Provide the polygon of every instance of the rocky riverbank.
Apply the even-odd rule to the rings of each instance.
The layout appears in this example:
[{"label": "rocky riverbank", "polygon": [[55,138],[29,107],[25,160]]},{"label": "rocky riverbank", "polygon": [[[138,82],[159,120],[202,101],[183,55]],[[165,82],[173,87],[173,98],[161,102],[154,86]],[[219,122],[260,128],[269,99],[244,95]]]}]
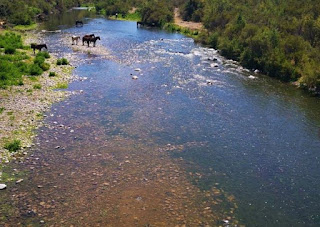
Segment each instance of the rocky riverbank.
[{"label": "rocky riverbank", "polygon": [[[43,123],[43,119],[46,115],[45,112],[49,110],[53,102],[57,102],[71,95],[72,93],[60,88],[66,88],[70,81],[78,78],[72,74],[73,67],[70,65],[56,65],[57,57],[50,53],[50,58],[46,60],[46,63],[50,64],[50,69],[39,76],[23,76],[23,86],[12,86],[6,89],[0,90],[0,106],[1,110],[0,115],[0,163],[4,164],[17,159],[26,154],[26,148],[33,146],[33,139],[36,133],[36,129],[40,127]],[[41,36],[31,32],[24,34],[24,44],[28,45],[31,43],[40,43],[42,39]],[[6,143],[7,144],[14,140],[20,141],[21,148],[14,152],[4,148]],[[26,50],[29,56],[34,57],[32,50]],[[51,75],[55,74],[55,76],[48,76],[51,71]],[[1,178],[1,167],[0,165],[0,180]]]}]

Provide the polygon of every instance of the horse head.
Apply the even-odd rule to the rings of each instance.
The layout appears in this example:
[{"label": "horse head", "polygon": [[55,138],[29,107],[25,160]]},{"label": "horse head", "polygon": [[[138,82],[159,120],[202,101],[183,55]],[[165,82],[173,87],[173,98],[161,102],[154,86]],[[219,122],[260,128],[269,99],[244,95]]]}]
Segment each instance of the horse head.
[{"label": "horse head", "polygon": [[95,36],[96,40],[101,40],[100,37],[101,36],[96,36],[96,38]]}]

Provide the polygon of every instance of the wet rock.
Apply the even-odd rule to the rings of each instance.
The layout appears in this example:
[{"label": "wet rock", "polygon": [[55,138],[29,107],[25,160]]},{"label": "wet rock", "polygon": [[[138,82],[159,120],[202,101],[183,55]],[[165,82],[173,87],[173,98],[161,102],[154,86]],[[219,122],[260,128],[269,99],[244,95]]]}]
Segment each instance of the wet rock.
[{"label": "wet rock", "polygon": [[251,75],[247,78],[251,79],[255,79],[256,77]]},{"label": "wet rock", "polygon": [[135,71],[141,71],[141,69],[140,68],[136,68],[136,69],[133,70]]},{"label": "wet rock", "polygon": [[0,184],[0,190],[6,189],[7,185],[5,184]]},{"label": "wet rock", "polygon": [[59,149],[60,147],[61,146],[56,146],[55,149]]},{"label": "wet rock", "polygon": [[133,81],[134,80],[137,80],[138,78],[138,76],[132,76]]}]

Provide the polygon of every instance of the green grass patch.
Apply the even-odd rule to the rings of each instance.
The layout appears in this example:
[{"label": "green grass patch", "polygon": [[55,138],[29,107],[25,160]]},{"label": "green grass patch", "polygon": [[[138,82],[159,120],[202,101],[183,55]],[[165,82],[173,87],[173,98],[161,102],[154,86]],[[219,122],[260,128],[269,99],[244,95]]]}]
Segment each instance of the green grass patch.
[{"label": "green grass patch", "polygon": [[4,112],[5,108],[4,107],[0,107],[0,114],[2,114]]},{"label": "green grass patch", "polygon": [[142,18],[140,13],[137,11],[134,13],[128,13],[124,15],[122,14],[118,14],[118,17],[114,16],[116,15],[110,16],[111,19],[123,20],[132,21],[141,21]]},{"label": "green grass patch", "polygon": [[0,35],[0,48],[3,48],[5,54],[0,54],[0,89],[5,89],[13,85],[23,85],[22,76],[28,74],[30,69],[29,64],[24,61],[30,58],[24,51],[18,51],[24,48],[21,36],[11,32],[7,32]]},{"label": "green grass patch", "polygon": [[50,72],[49,75],[49,77],[55,77],[56,75],[56,73],[54,72]]},{"label": "green grass patch", "polygon": [[30,75],[34,75],[33,76],[37,75],[41,75],[43,72],[43,71],[39,65],[37,64],[33,64],[32,66],[31,64],[30,71]]},{"label": "green grass patch", "polygon": [[58,59],[56,63],[58,65],[68,65],[69,63],[67,59],[65,58],[60,58],[62,59]]},{"label": "green grass patch", "polygon": [[67,89],[68,87],[68,83],[59,83],[53,88],[56,89]]},{"label": "green grass patch", "polygon": [[30,76],[28,77],[30,81],[34,82],[39,81],[39,78],[35,76]]},{"label": "green grass patch", "polygon": [[9,152],[15,152],[21,149],[21,142],[20,140],[14,139],[13,141],[9,142],[7,142],[4,146],[5,149],[9,150]]},{"label": "green grass patch", "polygon": [[14,30],[20,31],[24,31],[33,30],[37,28],[39,26],[36,24],[33,24],[29,25],[18,25],[13,27]]},{"label": "green grass patch", "polygon": [[32,87],[35,89],[39,89],[39,91],[42,87],[40,84],[36,84]]}]

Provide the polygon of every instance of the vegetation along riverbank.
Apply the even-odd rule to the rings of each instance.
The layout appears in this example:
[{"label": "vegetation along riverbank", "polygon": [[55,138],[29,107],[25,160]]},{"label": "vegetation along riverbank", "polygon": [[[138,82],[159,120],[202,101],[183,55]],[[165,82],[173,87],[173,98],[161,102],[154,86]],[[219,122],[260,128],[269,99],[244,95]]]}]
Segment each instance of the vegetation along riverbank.
[{"label": "vegetation along riverbank", "polygon": [[[66,59],[59,59],[45,51],[34,53],[29,44],[40,42],[41,38],[33,33],[24,34],[2,31],[0,34],[0,132],[0,163],[6,163],[13,159],[15,160],[26,154],[24,148],[33,146],[33,138],[35,135],[35,129],[42,125],[41,121],[44,116],[44,112],[48,110],[52,103],[62,99],[71,94],[61,89],[67,88],[69,80],[76,78],[71,75],[73,67],[69,65]],[[0,164],[0,180],[2,176],[1,170],[2,166]],[[56,64],[63,61],[65,64]]]},{"label": "vegetation along riverbank", "polygon": [[[308,90],[314,94],[320,94],[320,58],[319,54],[320,44],[320,6],[312,4],[311,0],[302,2],[297,0],[283,1],[259,1],[255,0],[245,1],[226,0],[222,1],[216,0],[177,0],[173,1],[163,0],[128,0],[124,1],[86,0],[46,1],[38,0],[36,1],[27,1],[31,4],[14,4],[9,1],[3,1],[1,7],[0,18],[8,23],[27,25],[33,24],[35,20],[43,20],[43,15],[67,9],[73,6],[94,6],[97,13],[119,19],[140,20],[146,24],[165,28],[172,31],[178,31],[191,36],[201,43],[220,50],[223,56],[237,61],[248,69],[255,70],[286,82],[290,82]],[[203,23],[203,29],[195,29],[187,23],[181,26],[173,25],[174,19],[179,24],[173,13],[177,7],[183,20]],[[19,10],[14,9],[18,6]]]}]

